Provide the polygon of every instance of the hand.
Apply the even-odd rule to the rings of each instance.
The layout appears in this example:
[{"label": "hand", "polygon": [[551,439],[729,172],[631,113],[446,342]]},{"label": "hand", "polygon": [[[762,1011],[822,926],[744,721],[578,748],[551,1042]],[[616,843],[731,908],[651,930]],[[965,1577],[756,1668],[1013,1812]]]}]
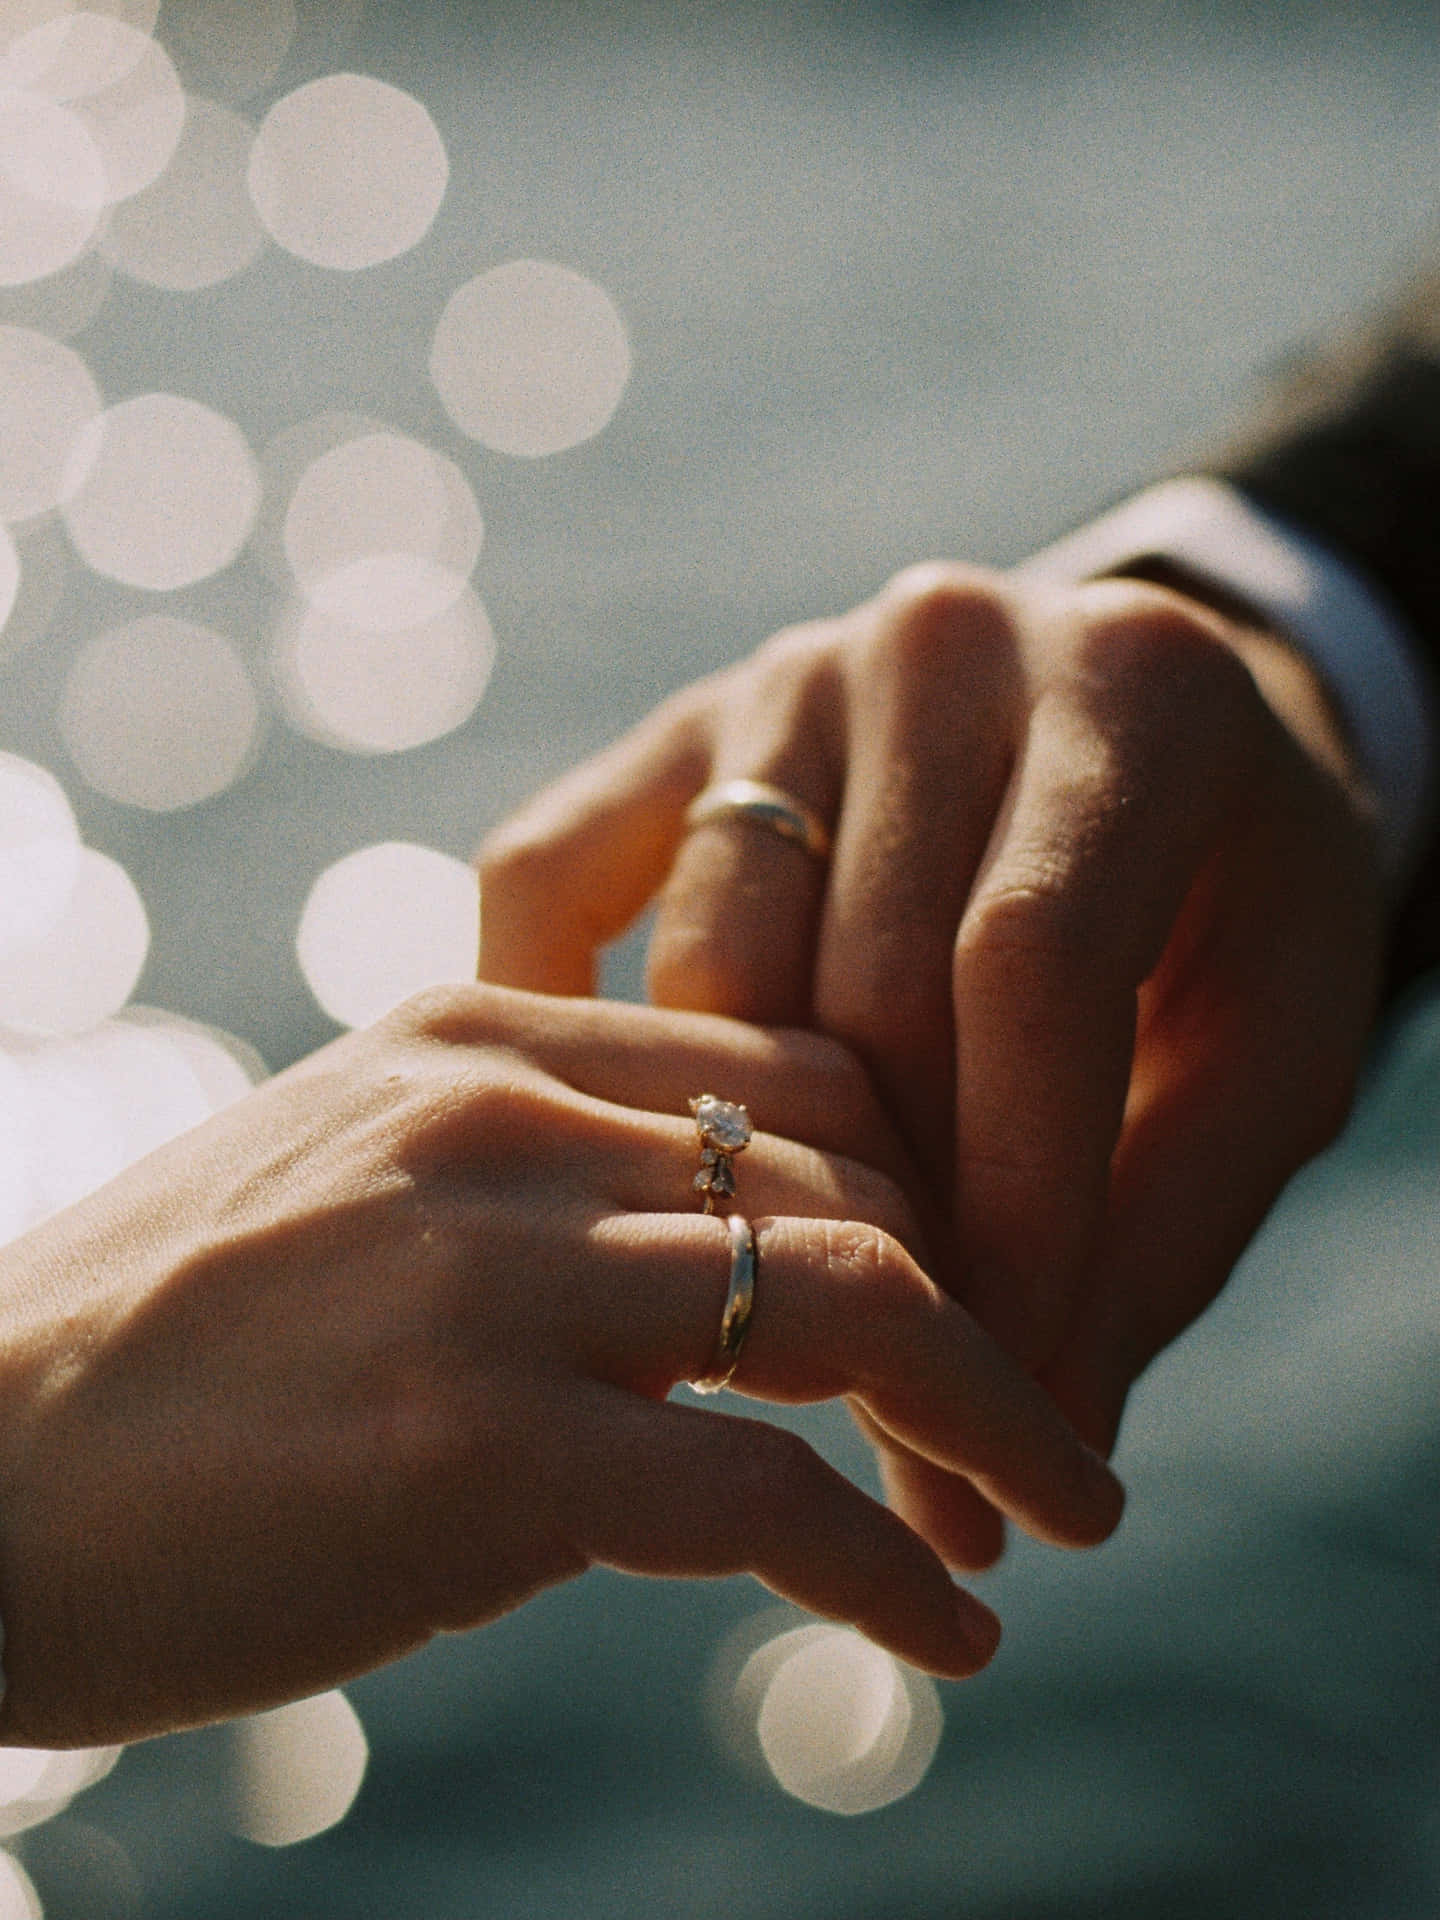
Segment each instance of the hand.
[{"label": "hand", "polygon": [[[851,615],[780,634],[748,661],[679,693],[613,749],[555,786],[492,837],[482,854],[484,977],[567,994],[590,991],[596,954],[662,887],[648,965],[653,999],[770,1022],[812,1023],[860,1054],[934,1186],[952,1200],[958,1256],[935,1271],[1049,1387],[1094,1445],[1112,1444],[1130,1386],[1148,1360],[1209,1302],[1291,1172],[1330,1138],[1345,1114],[1375,1005],[1382,919],[1367,797],[1317,680],[1284,643],[1185,593],[1132,579],[1045,590],[973,568],[912,569]],[[743,821],[685,830],[686,805],[706,785],[743,776],[782,786],[835,826],[829,869],[789,842]],[[892,1500],[958,1564],[979,1564],[999,1550],[999,1532],[926,1466],[891,1456]]]},{"label": "hand", "polygon": [[899,1242],[915,1230],[897,1188],[843,1151],[887,1136],[858,1069],[829,1043],[648,1009],[553,1001],[478,987],[436,992],[314,1056],[4,1251],[0,1307],[0,1592],[9,1680],[0,1740],[55,1745],[109,1743],[256,1708],[327,1686],[416,1647],[437,1631],[478,1625],[596,1562],[651,1575],[754,1573],[784,1596],[854,1624],[911,1661],[956,1676],[983,1666],[997,1639],[989,1610],[954,1587],[930,1548],[787,1431],[664,1400],[674,1383],[709,1371],[730,1267],[727,1224],[698,1212],[690,1093],[741,1093],[762,1127],[739,1163],[741,1204],[757,1226],[760,1277],[736,1389],[780,1402],[851,1394],[895,1444],[977,1479],[990,1499],[1042,1537],[1075,1544],[1103,1537],[1118,1518],[1119,1490],[1033,1384],[923,1274]]}]

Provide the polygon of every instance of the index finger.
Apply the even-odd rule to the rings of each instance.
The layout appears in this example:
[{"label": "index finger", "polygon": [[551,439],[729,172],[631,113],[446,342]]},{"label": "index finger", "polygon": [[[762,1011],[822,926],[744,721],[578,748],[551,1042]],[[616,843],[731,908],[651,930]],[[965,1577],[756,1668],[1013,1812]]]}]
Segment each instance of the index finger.
[{"label": "index finger", "polygon": [[710,762],[707,683],[702,682],[665,702],[619,742],[542,791],[488,836],[477,856],[481,890],[480,979],[549,994],[586,995],[594,991],[598,951],[640,915],[665,879],[684,834],[686,808],[705,781]]}]

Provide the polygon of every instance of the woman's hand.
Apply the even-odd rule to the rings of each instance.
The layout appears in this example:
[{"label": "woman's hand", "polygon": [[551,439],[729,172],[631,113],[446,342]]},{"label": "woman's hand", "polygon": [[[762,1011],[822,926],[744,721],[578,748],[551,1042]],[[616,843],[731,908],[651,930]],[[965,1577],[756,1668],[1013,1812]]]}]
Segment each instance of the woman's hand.
[{"label": "woman's hand", "polygon": [[671,1387],[711,1367],[731,1263],[727,1224],[699,1212],[689,1097],[707,1089],[748,1103],[759,1131],[737,1165],[740,1210],[758,1226],[755,1314],[734,1386],[780,1403],[850,1394],[889,1444],[975,1481],[999,1508],[1042,1537],[1071,1545],[1099,1540],[1117,1521],[1120,1493],[1046,1399],[902,1249],[917,1231],[896,1185],[851,1155],[895,1151],[860,1070],[829,1042],[706,1018],[475,988],[438,991],[306,1061],[4,1251],[0,1306],[0,1594],[9,1682],[0,1739],[52,1745],[111,1743],[260,1707],[329,1685],[416,1647],[437,1631],[479,1625],[595,1563],[666,1576],[752,1572],[781,1594],[860,1628],[913,1663],[956,1676],[985,1664],[998,1632],[990,1612],[954,1586],[931,1548],[784,1430],[665,1399]]},{"label": "woman's hand", "polygon": [[[679,693],[615,748],[560,782],[495,834],[482,852],[484,978],[571,994],[590,991],[597,949],[660,893],[648,971],[654,1000],[767,1022],[814,1025],[856,1050],[955,1223],[955,1258],[936,1245],[937,1274],[1045,1382],[1094,1445],[1109,1447],[1136,1375],[1210,1301],[1290,1174],[1329,1139],[1345,1114],[1374,1011],[1383,922],[1367,795],[1315,675],[1283,642],[1168,586],[1117,579],[1057,590],[969,567],[934,566],[907,571],[853,614],[778,635],[745,663]],[[1000,1533],[964,1492],[903,1455],[888,1460],[892,1499],[957,1561],[979,1564],[999,1549]],[[829,865],[765,828],[735,818],[686,832],[686,808],[701,789],[741,777],[788,789],[834,830]]]}]

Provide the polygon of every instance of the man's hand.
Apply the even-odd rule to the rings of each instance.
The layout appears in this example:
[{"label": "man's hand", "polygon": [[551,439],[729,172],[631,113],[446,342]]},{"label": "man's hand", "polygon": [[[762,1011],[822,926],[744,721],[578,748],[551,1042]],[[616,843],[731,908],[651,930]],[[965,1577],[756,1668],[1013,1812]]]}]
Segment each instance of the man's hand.
[{"label": "man's hand", "polygon": [[[856,1049],[953,1218],[956,1250],[946,1283],[1049,1387],[1095,1445],[1112,1444],[1129,1388],[1145,1364],[1209,1302],[1291,1173],[1331,1138],[1347,1110],[1376,999],[1382,920],[1367,796],[1319,683],[1282,641],[1177,590],[1131,579],[1045,589],[978,569],[936,565],[906,571],[851,615],[779,634],[748,661],[679,693],[613,749],[560,782],[494,835],[482,852],[484,977],[570,995],[591,992],[597,951],[659,893],[648,975],[655,1001],[771,1022],[811,1023]],[[830,865],[752,822],[729,820],[686,832],[686,806],[706,786],[744,776],[788,789],[835,829]],[[997,1529],[925,1466],[886,1454],[892,1497],[959,1564],[997,1552]]]}]

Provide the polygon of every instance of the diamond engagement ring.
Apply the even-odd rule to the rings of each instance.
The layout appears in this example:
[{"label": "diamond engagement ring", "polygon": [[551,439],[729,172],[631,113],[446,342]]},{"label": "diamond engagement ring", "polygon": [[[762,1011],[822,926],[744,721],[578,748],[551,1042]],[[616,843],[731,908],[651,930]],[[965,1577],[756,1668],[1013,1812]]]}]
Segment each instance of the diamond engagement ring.
[{"label": "diamond engagement ring", "polygon": [[731,1247],[731,1260],[727,1294],[718,1335],[715,1364],[711,1371],[689,1383],[696,1393],[712,1394],[729,1385],[739,1364],[743,1345],[753,1312],[758,1261],[755,1235],[750,1223],[736,1213],[728,1217]]},{"label": "diamond engagement ring", "polygon": [[688,831],[704,825],[739,818],[765,826],[818,859],[827,859],[832,845],[830,833],[816,813],[793,795],[776,786],[749,779],[732,779],[706,788],[692,801],[684,820]]},{"label": "diamond engagement ring", "polygon": [[732,1198],[736,1192],[733,1156],[745,1149],[751,1139],[752,1123],[745,1107],[706,1093],[689,1101],[701,1147],[700,1168],[693,1182],[694,1189],[704,1194],[703,1212],[713,1213],[716,1198]]}]

